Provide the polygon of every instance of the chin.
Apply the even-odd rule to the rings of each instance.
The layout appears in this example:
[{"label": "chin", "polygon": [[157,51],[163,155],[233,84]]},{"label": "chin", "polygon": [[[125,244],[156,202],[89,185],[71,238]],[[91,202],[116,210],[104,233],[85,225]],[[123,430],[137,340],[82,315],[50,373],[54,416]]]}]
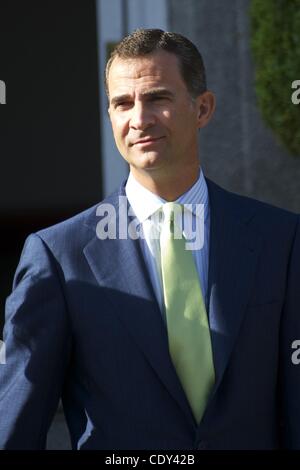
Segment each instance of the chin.
[{"label": "chin", "polygon": [[132,165],[136,167],[138,169],[153,169],[160,168],[162,165],[165,159],[160,155],[156,153],[152,152],[149,153],[140,155],[132,159]]}]

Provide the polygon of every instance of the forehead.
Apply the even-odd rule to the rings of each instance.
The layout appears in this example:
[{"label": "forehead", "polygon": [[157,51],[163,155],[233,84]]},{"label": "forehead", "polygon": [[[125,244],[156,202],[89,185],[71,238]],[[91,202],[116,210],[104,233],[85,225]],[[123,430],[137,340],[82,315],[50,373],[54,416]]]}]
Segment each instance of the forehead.
[{"label": "forehead", "polygon": [[162,86],[170,88],[177,88],[179,87],[186,88],[185,84],[182,78],[177,57],[173,54],[163,51],[159,51],[145,56],[136,58],[124,59],[117,57],[113,60],[109,73],[108,82],[110,96],[112,92],[118,92],[127,91],[131,88],[144,90],[152,86]]}]

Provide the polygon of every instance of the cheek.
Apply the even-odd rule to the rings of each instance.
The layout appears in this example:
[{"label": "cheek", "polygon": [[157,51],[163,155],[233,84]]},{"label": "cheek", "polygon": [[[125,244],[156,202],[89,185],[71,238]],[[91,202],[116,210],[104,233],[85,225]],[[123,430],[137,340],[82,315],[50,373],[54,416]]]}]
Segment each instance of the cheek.
[{"label": "cheek", "polygon": [[170,110],[166,109],[165,109],[158,113],[158,118],[161,122],[166,123],[172,121],[172,114],[173,114]]},{"label": "cheek", "polygon": [[182,126],[183,123],[187,123],[187,119],[189,119],[191,114],[190,112],[188,113],[185,105],[183,104],[182,106],[178,105],[176,108],[170,109],[164,109],[160,114],[160,121],[167,126],[171,128],[176,129],[181,126]]},{"label": "cheek", "polygon": [[128,125],[126,120],[121,118],[115,118],[115,119],[111,121],[113,132],[116,139],[121,140],[126,137],[126,136],[128,132]]}]

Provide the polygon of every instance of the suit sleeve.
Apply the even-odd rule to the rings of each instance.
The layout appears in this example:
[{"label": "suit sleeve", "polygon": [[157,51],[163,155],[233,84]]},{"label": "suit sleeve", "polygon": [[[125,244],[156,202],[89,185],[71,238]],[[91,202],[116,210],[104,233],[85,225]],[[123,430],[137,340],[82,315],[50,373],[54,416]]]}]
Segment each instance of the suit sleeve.
[{"label": "suit sleeve", "polygon": [[290,257],[286,289],[286,294],[281,323],[280,362],[280,372],[279,376],[280,386],[281,413],[282,429],[283,447],[287,449],[300,449],[300,364],[295,363],[292,359],[295,351],[292,346],[295,340],[300,342],[300,216],[299,216]]},{"label": "suit sleeve", "polygon": [[6,363],[0,365],[0,449],[45,449],[47,433],[56,410],[62,390],[64,378],[70,355],[71,347],[71,334],[67,308],[62,288],[62,284],[58,266],[51,252],[41,238],[35,234],[29,236],[25,244],[15,276],[11,295],[7,298],[3,336],[6,350]]}]

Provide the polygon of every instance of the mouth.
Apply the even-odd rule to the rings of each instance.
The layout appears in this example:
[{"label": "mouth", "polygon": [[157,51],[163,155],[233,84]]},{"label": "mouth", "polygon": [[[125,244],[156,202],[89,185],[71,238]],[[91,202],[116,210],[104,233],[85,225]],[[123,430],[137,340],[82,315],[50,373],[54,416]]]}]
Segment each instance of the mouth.
[{"label": "mouth", "polygon": [[153,138],[155,137],[149,137],[135,141],[132,145],[142,147],[151,145],[164,139],[164,136],[160,136],[162,137]]}]

